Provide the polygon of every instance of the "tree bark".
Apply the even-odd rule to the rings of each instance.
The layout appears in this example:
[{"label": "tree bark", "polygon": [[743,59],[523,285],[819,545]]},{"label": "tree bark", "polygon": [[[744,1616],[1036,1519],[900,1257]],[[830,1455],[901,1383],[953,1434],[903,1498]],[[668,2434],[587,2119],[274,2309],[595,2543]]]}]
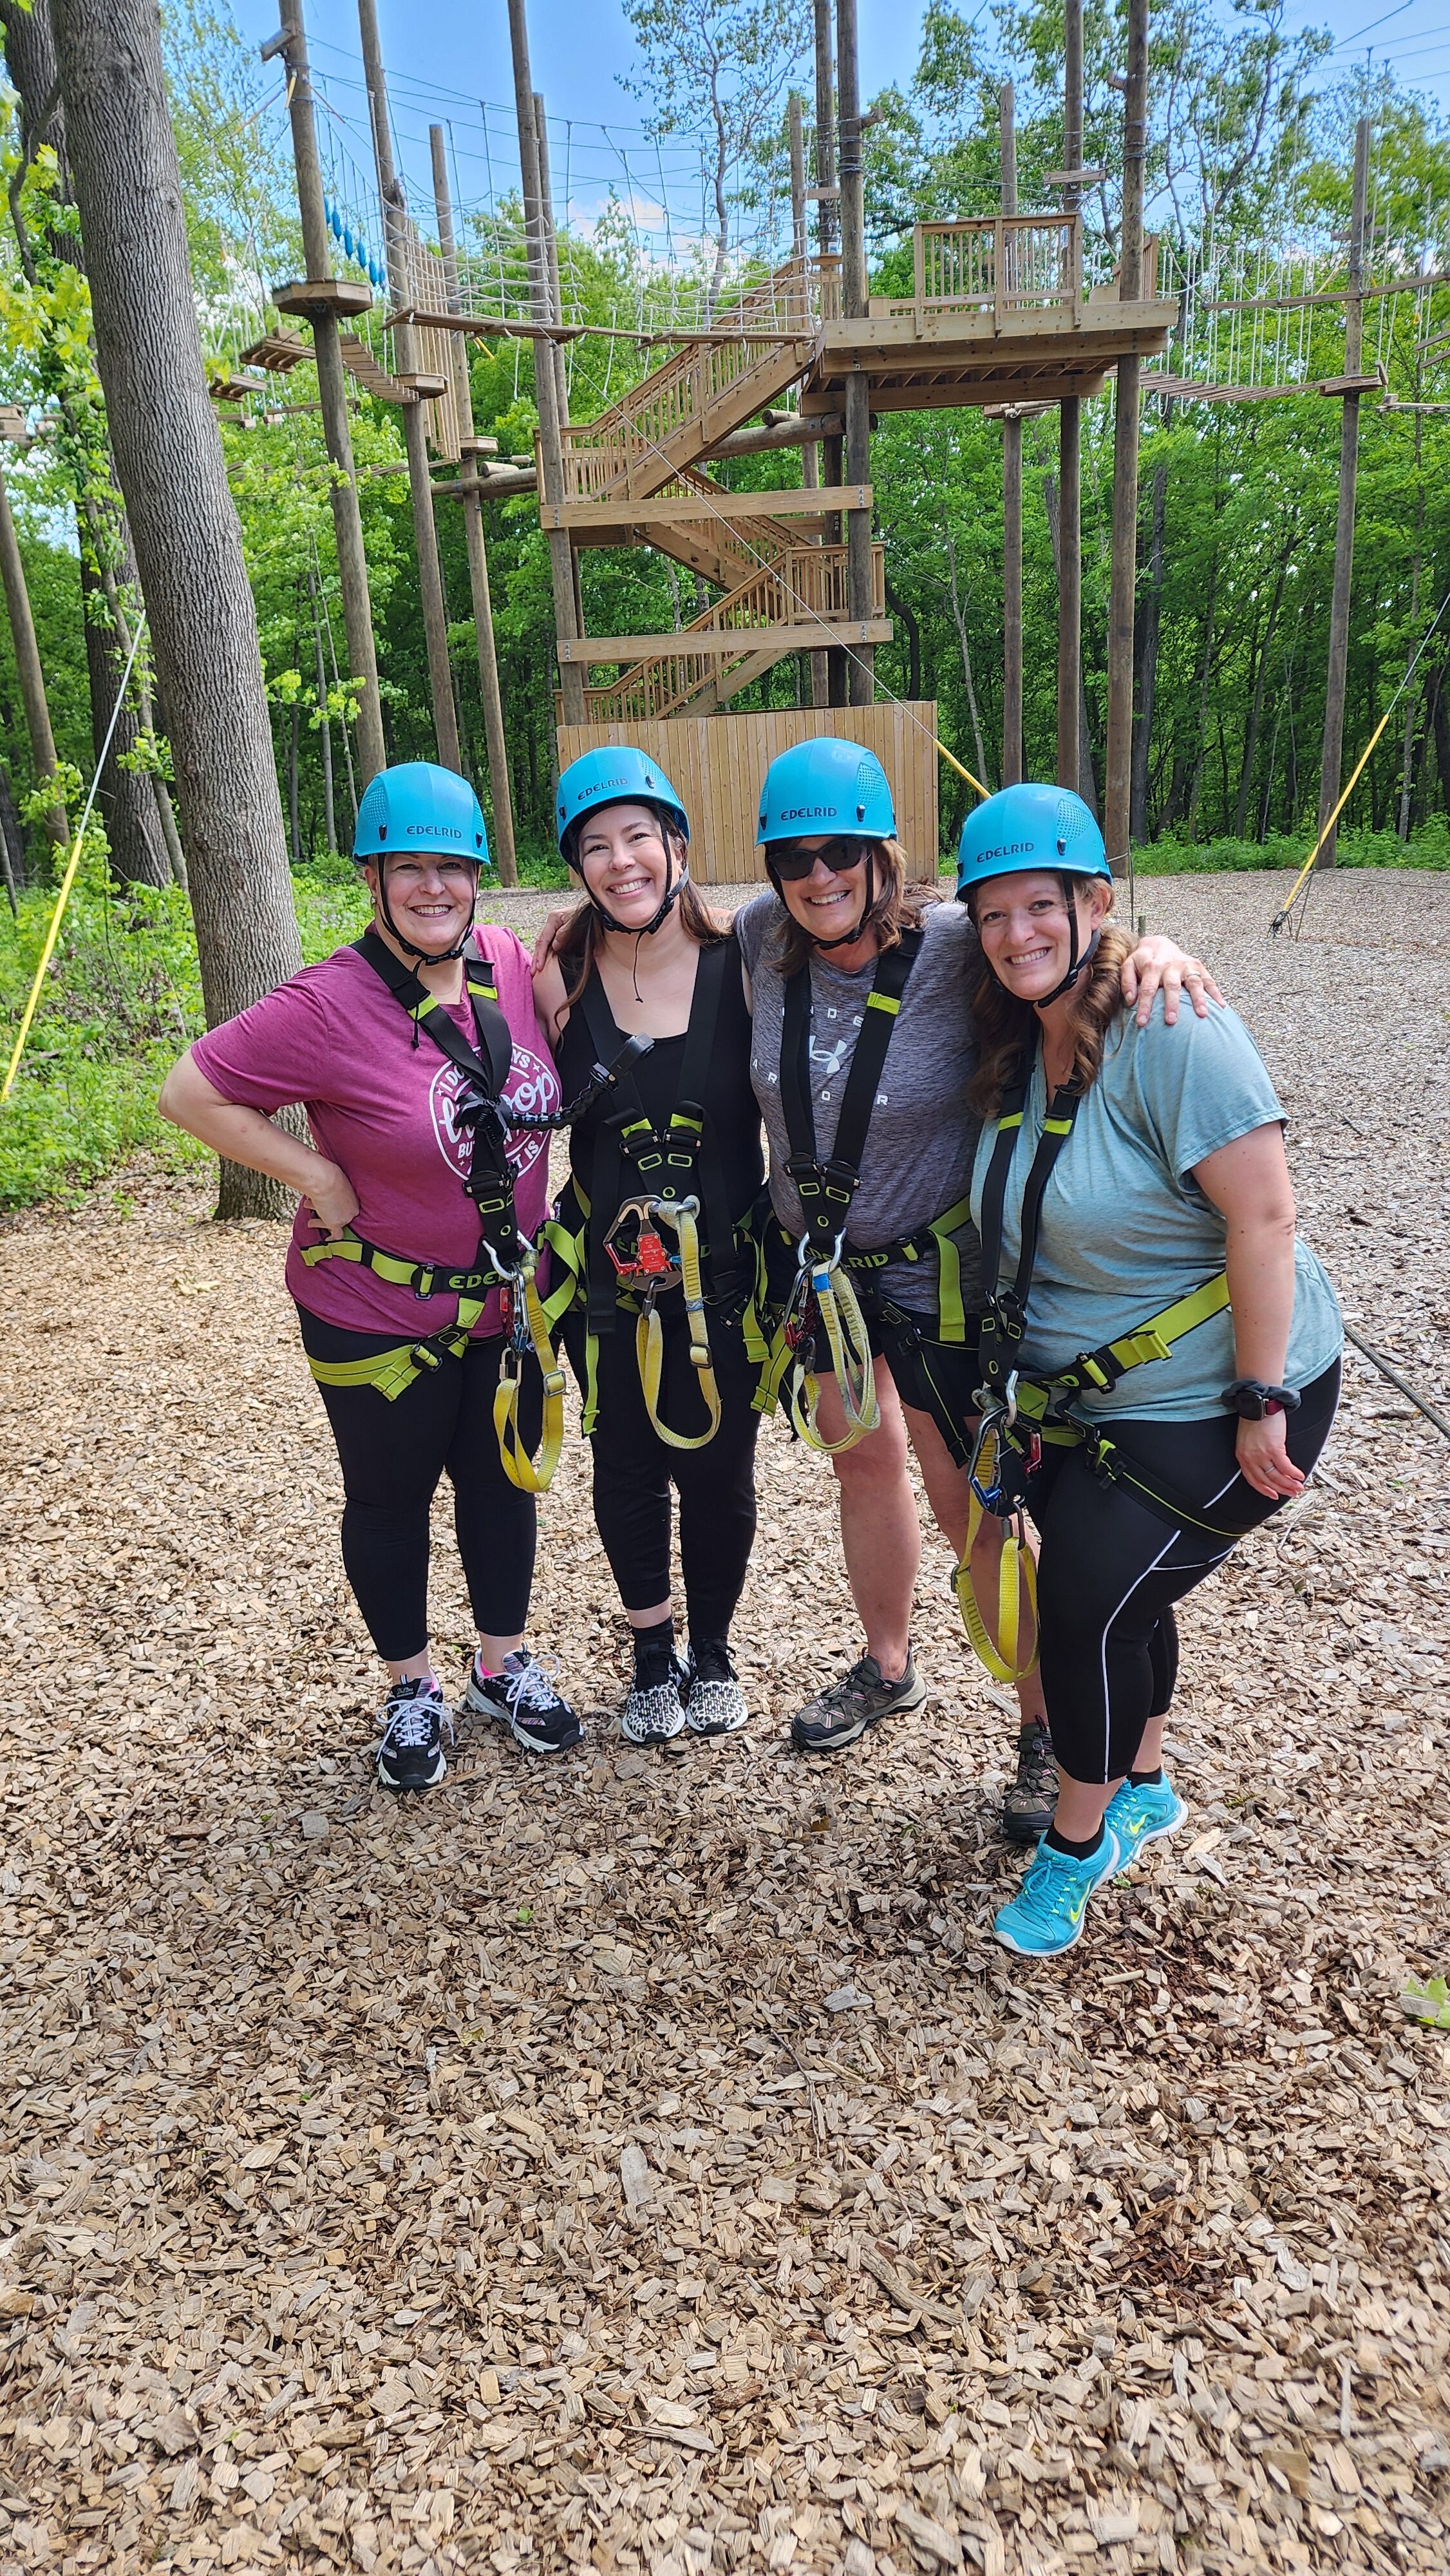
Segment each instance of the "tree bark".
[{"label": "tree bark", "polygon": [[1148,839],[1148,797],[1163,593],[1168,467],[1162,460],[1153,468],[1148,583],[1137,624],[1138,662],[1137,682],[1138,710],[1134,723],[1130,796],[1130,838],[1135,846],[1145,846]]},{"label": "tree bark", "polygon": [[7,897],[13,917],[18,913],[17,887],[27,882],[26,860],[23,836],[8,769],[0,761],[0,868],[3,872]]},{"label": "tree bark", "polygon": [[[122,708],[97,796],[108,839],[112,872],[119,883],[185,884],[185,873],[165,780],[119,768],[119,756],[134,748],[138,732],[152,728],[144,670],[139,685],[133,673],[136,705]],[[86,646],[93,754],[100,759],[131,637],[116,613],[117,588],[139,588],[125,511],[77,495],[77,518],[87,619]],[[56,153],[60,204],[73,202],[49,0],[34,0],[25,8],[15,0],[0,0],[6,64],[19,96],[22,151],[29,161],[43,144]],[[81,267],[80,247],[73,234],[53,229],[46,242],[52,256]],[[78,449],[86,432],[63,395],[60,403]],[[94,606],[103,594],[111,632]],[[89,547],[101,571],[86,564]],[[115,480],[108,451],[103,464]]]},{"label": "tree bark", "polygon": [[[129,515],[166,713],[188,855],[204,1002],[211,1027],[243,1009],[301,966],[253,601],[213,409],[208,397],[188,264],[180,178],[166,98],[155,0],[56,0],[53,22],[66,111],[68,149],[90,280],[98,363],[120,485]],[[219,1215],[282,1214],[291,1196],[260,1176],[223,1165]]]},{"label": "tree bark", "polygon": [[1253,773],[1261,731],[1269,668],[1269,661],[1287,576],[1289,554],[1287,549],[1281,557],[1261,652],[1259,653],[1244,747],[1235,818],[1235,836],[1242,839],[1245,834]]},{"label": "tree bark", "polygon": [[907,698],[919,702],[922,694],[922,666],[920,626],[914,612],[889,580],[886,585],[886,601],[890,613],[901,621],[906,633],[908,650],[908,671]]},{"label": "tree bark", "polygon": [[[112,874],[119,884],[168,885],[172,874],[151,776],[120,765],[122,756],[134,752],[141,729],[140,713],[128,688],[98,780],[96,808],[106,832]],[[84,549],[87,542],[83,532],[80,570],[92,723],[93,755],[99,761],[125,663],[105,601],[102,583]]]}]

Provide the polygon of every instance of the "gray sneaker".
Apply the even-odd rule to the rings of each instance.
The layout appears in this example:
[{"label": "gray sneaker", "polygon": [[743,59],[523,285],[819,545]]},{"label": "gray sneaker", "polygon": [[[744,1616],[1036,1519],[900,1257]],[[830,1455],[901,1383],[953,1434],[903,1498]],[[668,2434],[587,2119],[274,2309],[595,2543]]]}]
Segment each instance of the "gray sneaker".
[{"label": "gray sneaker", "polygon": [[797,1748],[819,1754],[836,1751],[852,1744],[873,1724],[890,1713],[915,1711],[923,1705],[928,1693],[909,1655],[904,1674],[895,1682],[886,1680],[876,1659],[868,1654],[859,1659],[841,1679],[820,1693],[793,1718],[790,1737]]},{"label": "gray sneaker", "polygon": [[1001,1820],[1004,1837],[1017,1844],[1035,1844],[1053,1821],[1058,1789],[1058,1775],[1049,1731],[1044,1724],[1034,1723],[1020,1727],[1017,1775],[1004,1794]]}]

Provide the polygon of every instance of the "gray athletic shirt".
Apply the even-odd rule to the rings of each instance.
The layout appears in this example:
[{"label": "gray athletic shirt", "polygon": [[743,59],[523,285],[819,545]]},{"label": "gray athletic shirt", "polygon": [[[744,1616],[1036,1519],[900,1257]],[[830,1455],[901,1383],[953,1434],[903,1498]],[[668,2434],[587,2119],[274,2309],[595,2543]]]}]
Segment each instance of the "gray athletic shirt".
[{"label": "gray athletic shirt", "polygon": [[[977,1057],[967,990],[980,953],[965,909],[944,902],[926,909],[923,942],[896,1019],[872,1115],[848,1231],[850,1245],[867,1251],[914,1235],[968,1194],[981,1121],[966,1102],[966,1087]],[[736,927],[753,994],[752,1080],[769,1143],[771,1200],[780,1222],[798,1237],[804,1224],[799,1198],[784,1169],[791,1153],[779,1086],[785,983],[774,959],[785,908],[773,893],[765,893],[737,912]],[[828,1159],[875,964],[850,972],[819,958],[811,963],[810,1083],[818,1156]],[[914,1312],[935,1312],[935,1255],[923,1262],[890,1264],[879,1278],[890,1298]],[[961,1242],[963,1295],[969,1306],[981,1304],[978,1240],[970,1226]]]}]

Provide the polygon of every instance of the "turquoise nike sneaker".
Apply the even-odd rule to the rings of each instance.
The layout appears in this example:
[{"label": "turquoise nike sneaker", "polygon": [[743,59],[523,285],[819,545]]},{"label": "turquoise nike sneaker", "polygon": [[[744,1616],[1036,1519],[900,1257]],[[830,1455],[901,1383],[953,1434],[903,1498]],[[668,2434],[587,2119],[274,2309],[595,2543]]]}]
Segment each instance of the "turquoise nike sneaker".
[{"label": "turquoise nike sneaker", "polygon": [[1165,1776],[1160,1782],[1135,1785],[1126,1779],[1108,1806],[1104,1824],[1115,1834],[1121,1851],[1118,1873],[1128,1870],[1146,1844],[1175,1832],[1189,1812]]},{"label": "turquoise nike sneaker", "polygon": [[1011,1950],[1028,1957],[1053,1957],[1073,1947],[1081,1935],[1089,1898],[1103,1881],[1115,1875],[1122,1861],[1117,1835],[1105,1824],[1102,1846],[1090,1859],[1080,1860],[1040,1843],[1016,1897],[996,1915],[993,1926],[995,1937]]}]

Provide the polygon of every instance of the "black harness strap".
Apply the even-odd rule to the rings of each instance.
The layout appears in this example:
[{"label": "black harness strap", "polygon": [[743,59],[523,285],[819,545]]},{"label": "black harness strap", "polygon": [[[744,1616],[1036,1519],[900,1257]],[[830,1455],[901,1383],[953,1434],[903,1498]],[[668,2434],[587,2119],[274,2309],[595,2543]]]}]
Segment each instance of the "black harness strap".
[{"label": "black harness strap", "polygon": [[[588,1226],[587,1274],[590,1328],[596,1333],[614,1330],[619,1312],[619,1280],[605,1248],[605,1239],[624,1200],[633,1195],[675,1200],[695,1195],[701,1199],[703,1244],[711,1297],[718,1297],[734,1251],[734,1230],[717,1141],[705,1109],[726,975],[738,965],[739,951],[730,939],[699,950],[676,1101],[664,1132],[657,1132],[632,1079],[620,1083],[622,1106],[601,1127],[596,1148]],[[596,968],[578,1003],[597,1058],[613,1062],[623,1041]]]},{"label": "black harness strap", "polygon": [[818,1155],[810,1074],[812,995],[809,965],[801,969],[785,984],[780,1079],[782,1105],[791,1151],[786,1168],[800,1198],[809,1250],[817,1257],[834,1258],[842,1242],[856,1190],[876,1096],[904,993],[922,945],[921,931],[904,931],[897,947],[879,956],[851,1061],[830,1157],[824,1160]]},{"label": "black harness strap", "polygon": [[1001,1114],[983,1191],[979,1225],[987,1303],[980,1330],[982,1386],[990,1394],[1002,1392],[1015,1365],[1025,1328],[1026,1307],[1038,1249],[1043,1198],[1056,1162],[1071,1133],[1082,1096],[1080,1088],[1067,1084],[1052,1095],[1022,1201],[1019,1254],[1013,1287],[1004,1290],[1001,1281],[1003,1218],[1007,1183],[1023,1119],[1029,1086],[1024,1083],[1008,1094]]},{"label": "black harness strap", "polygon": [[477,1206],[482,1238],[507,1263],[516,1263],[524,1250],[514,1208],[514,1177],[506,1152],[506,1128],[500,1102],[512,1064],[513,1038],[499,1001],[492,965],[478,952],[464,958],[466,988],[478,1043],[471,1047],[446,1009],[370,927],[354,947],[413,1020],[466,1079],[457,1114],[473,1138],[469,1173],[462,1186]]}]

